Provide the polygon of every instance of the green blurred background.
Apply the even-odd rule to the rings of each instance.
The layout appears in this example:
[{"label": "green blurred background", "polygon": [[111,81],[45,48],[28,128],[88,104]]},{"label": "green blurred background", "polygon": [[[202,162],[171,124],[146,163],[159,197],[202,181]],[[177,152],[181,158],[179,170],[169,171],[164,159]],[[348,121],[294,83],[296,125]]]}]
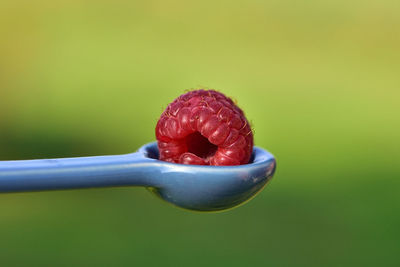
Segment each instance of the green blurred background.
[{"label": "green blurred background", "polygon": [[255,143],[275,154],[278,164],[276,175],[268,187],[252,201],[241,207],[225,213],[194,213],[178,209],[161,201],[142,188],[122,188],[10,194],[0,195],[0,266],[311,266],[400,266],[400,234],[400,166],[399,162],[400,140],[400,2],[388,0],[374,1],[349,0],[321,1],[189,1],[175,0],[125,1],[71,0],[55,1],[1,0],[0,5],[0,160],[132,153],[143,144],[154,140],[154,126],[164,107],[187,88],[215,88],[236,99],[255,128]]}]

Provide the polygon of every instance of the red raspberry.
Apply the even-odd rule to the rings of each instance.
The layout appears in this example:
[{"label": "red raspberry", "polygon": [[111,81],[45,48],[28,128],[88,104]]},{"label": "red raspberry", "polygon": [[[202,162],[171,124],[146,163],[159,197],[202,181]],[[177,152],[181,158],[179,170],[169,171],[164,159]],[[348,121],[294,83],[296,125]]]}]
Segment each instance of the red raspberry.
[{"label": "red raspberry", "polygon": [[241,109],[234,104],[232,100],[221,93],[214,90],[202,90],[191,91],[180,96],[171,103],[161,115],[156,127],[156,137],[158,141],[158,146],[160,154],[160,160],[171,162],[184,164],[207,165],[236,165],[245,164],[249,162],[252,153],[253,143],[253,136],[251,128]]}]

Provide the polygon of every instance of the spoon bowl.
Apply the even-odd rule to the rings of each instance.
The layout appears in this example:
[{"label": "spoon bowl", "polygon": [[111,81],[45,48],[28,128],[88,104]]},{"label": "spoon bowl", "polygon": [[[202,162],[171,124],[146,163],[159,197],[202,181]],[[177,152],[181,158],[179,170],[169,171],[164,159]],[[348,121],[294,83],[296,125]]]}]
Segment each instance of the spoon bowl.
[{"label": "spoon bowl", "polygon": [[160,173],[159,179],[150,190],[162,199],[175,205],[187,209],[201,211],[216,211],[229,209],[242,204],[254,197],[257,193],[261,191],[272,177],[275,170],[276,162],[273,156],[268,152],[256,146],[253,150],[253,154],[249,164],[234,166],[211,166],[187,165],[164,162],[158,160],[158,152],[157,143],[150,143],[140,148],[139,152],[149,159],[153,159]]}]

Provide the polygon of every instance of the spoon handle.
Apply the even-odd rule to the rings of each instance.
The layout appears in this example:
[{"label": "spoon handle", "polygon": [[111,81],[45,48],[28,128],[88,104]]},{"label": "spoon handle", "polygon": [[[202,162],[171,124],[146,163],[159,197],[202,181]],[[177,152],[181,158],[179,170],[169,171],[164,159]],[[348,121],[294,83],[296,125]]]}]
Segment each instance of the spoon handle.
[{"label": "spoon handle", "polygon": [[7,161],[0,161],[0,193],[11,192],[19,192],[68,189],[119,186],[152,186],[151,179],[155,172],[154,163],[149,159],[144,157],[143,153],[139,152],[123,155],[71,158]]}]

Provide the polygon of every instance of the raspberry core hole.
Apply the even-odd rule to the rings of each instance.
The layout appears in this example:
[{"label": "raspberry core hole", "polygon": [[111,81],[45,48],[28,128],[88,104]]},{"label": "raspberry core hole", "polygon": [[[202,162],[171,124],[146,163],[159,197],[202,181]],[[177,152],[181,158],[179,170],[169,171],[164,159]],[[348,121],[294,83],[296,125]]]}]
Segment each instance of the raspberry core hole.
[{"label": "raspberry core hole", "polygon": [[198,132],[194,132],[186,137],[186,141],[188,150],[188,152],[192,153],[199,157],[204,158],[202,159],[208,160],[214,155],[218,148],[217,146],[209,142],[208,139],[203,136]]}]

